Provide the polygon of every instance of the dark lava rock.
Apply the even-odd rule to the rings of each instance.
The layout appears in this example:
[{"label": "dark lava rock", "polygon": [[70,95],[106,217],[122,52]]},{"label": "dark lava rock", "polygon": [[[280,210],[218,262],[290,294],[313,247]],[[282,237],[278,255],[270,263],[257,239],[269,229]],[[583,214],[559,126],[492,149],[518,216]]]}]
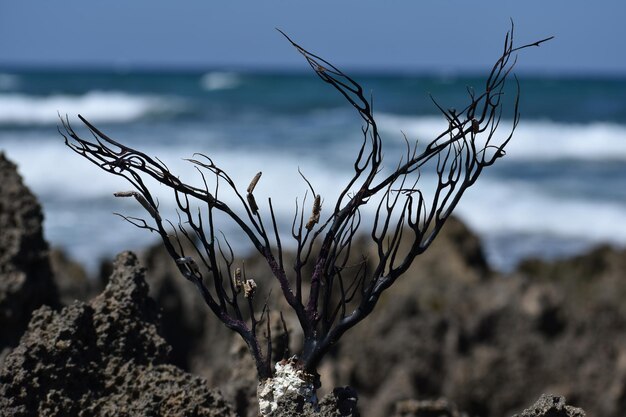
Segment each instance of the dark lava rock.
[{"label": "dark lava rock", "polygon": [[604,245],[594,248],[586,253],[567,259],[551,261],[537,260],[528,260],[520,264],[516,278],[520,277],[533,282],[547,282],[557,286],[562,294],[566,294],[567,316],[576,316],[587,315],[591,312],[602,310],[608,305],[617,307],[621,315],[626,315],[626,304],[618,301],[626,299],[626,250]]},{"label": "dark lava rock", "polygon": [[467,417],[467,414],[459,412],[454,405],[445,399],[439,399],[437,400],[424,400],[420,401],[416,400],[407,400],[396,403],[396,409],[393,417]]},{"label": "dark lava rock", "polygon": [[[600,248],[585,256],[557,262],[526,262],[514,275],[503,277],[489,269],[484,259],[478,238],[459,221],[451,218],[431,248],[417,259],[408,272],[384,294],[372,315],[345,335],[337,348],[329,352],[319,371],[322,380],[321,397],[337,385],[350,385],[359,393],[361,413],[367,417],[386,417],[398,412],[395,404],[404,404],[404,414],[436,410],[437,398],[449,398],[470,416],[499,417],[513,414],[547,391],[562,395],[595,416],[620,417],[626,403],[626,291],[624,260],[626,252],[608,248]],[[223,387],[225,396],[235,407],[240,416],[257,416],[255,368],[242,341],[214,318],[192,285],[181,277],[169,256],[161,248],[152,250],[145,256],[151,272],[152,294],[163,309],[166,339],[178,346],[178,364],[207,379],[211,385]],[[264,267],[263,259],[246,258],[246,270],[257,281],[262,294],[274,288],[268,303],[274,311],[283,311],[292,340],[290,352],[298,352],[298,328]],[[367,253],[369,245],[361,240],[355,242],[355,252]],[[456,410],[441,408],[436,412],[453,414]]]},{"label": "dark lava rock", "polygon": [[446,224],[441,233],[430,249],[416,259],[408,272],[383,294],[376,309],[364,323],[353,328],[342,338],[333,368],[337,371],[331,385],[347,384],[353,387],[361,394],[363,415],[368,416],[392,416],[396,402],[415,398],[424,399],[438,398],[444,395],[449,371],[450,359],[457,356],[463,334],[462,325],[466,313],[485,304],[468,303],[468,295],[477,287],[487,285],[493,278],[493,274],[487,267],[478,239],[469,229],[453,217]]},{"label": "dark lava rock", "polygon": [[[141,258],[149,273],[150,295],[162,310],[162,335],[172,347],[171,359],[173,364],[206,379],[211,386],[220,386],[223,394],[227,401],[235,405],[236,413],[241,416],[256,417],[258,413],[256,393],[258,383],[255,365],[242,338],[227,328],[211,311],[194,285],[184,278],[160,242],[146,251]],[[186,253],[193,253],[193,248],[185,247]],[[273,336],[280,333],[273,331]]]},{"label": "dark lava rock", "polygon": [[27,326],[33,311],[43,305],[58,306],[57,290],[53,281],[48,255],[48,246],[43,237],[43,216],[41,207],[36,198],[23,183],[15,165],[0,152],[0,330],[0,365],[2,361],[2,351],[16,345]]},{"label": "dark lava rock", "polygon": [[361,411],[365,417],[392,416],[396,403],[412,399],[420,401],[446,397],[471,416],[499,417],[513,414],[547,391],[565,396],[592,415],[608,417],[621,417],[626,403],[626,251],[601,247],[587,255],[563,261],[525,263],[515,275],[503,277],[485,269],[474,257],[463,253],[459,241],[476,241],[470,236],[463,237],[462,227],[453,223],[453,233],[447,234],[445,229],[429,250],[416,260],[410,271],[385,293],[373,314],[343,337],[338,350],[327,357],[332,376],[327,386],[346,384],[359,391]]},{"label": "dark lava rock", "polygon": [[174,261],[169,255],[160,241],[141,255],[141,260],[149,272],[150,295],[157,303],[162,311],[161,327],[163,336],[172,347],[171,362],[183,369],[190,369],[194,356],[207,354],[202,348],[203,339],[208,336],[213,340],[215,347],[225,353],[230,348],[229,341],[234,333],[229,330],[214,317],[195,286],[181,275]]},{"label": "dark lava rock", "polygon": [[[393,417],[467,417],[468,414],[458,411],[456,407],[446,399],[442,398],[437,400],[409,400],[401,401],[396,404],[396,411]],[[520,414],[516,414],[512,417],[585,417],[585,413],[582,409],[566,405],[563,397],[545,394],[542,395],[533,406],[525,410]]]},{"label": "dark lava rock", "polygon": [[0,415],[17,417],[36,416],[235,416],[234,412],[217,392],[210,390],[203,379],[186,373],[167,363],[169,347],[158,332],[158,312],[154,301],[148,297],[148,287],[144,280],[144,272],[133,253],[122,253],[116,260],[113,274],[104,292],[89,303],[76,302],[57,313],[45,306],[36,311],[18,347],[9,354],[0,373]]},{"label": "dark lava rock", "polygon": [[278,402],[278,409],[272,413],[272,417],[292,417],[296,416],[303,417],[361,417],[356,404],[358,399],[356,392],[350,387],[336,388],[324,397],[315,407],[308,403],[304,403],[303,399],[294,393],[286,393]]},{"label": "dark lava rock", "polygon": [[543,394],[533,406],[525,410],[521,414],[517,414],[512,417],[585,417],[585,413],[582,409],[570,406],[565,404],[565,399],[562,397],[551,395]]}]

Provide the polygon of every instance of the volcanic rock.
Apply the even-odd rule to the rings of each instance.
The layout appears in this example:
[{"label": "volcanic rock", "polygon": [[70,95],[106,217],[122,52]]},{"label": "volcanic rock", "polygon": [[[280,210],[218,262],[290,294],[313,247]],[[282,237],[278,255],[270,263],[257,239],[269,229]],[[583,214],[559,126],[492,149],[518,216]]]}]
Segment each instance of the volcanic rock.
[{"label": "volcanic rock", "polygon": [[10,348],[16,345],[27,326],[33,311],[44,304],[54,307],[58,305],[58,297],[48,258],[48,246],[43,236],[43,216],[41,207],[37,199],[23,183],[16,166],[0,152],[0,330],[0,363]]},{"label": "volcanic rock", "polygon": [[565,399],[562,397],[544,394],[543,394],[532,407],[525,410],[520,414],[517,414],[512,417],[585,417],[585,413],[582,409],[570,406],[565,404]]},{"label": "volcanic rock", "polygon": [[420,401],[416,400],[407,400],[396,403],[394,417],[467,417],[467,414],[459,412],[454,405],[445,399],[441,398],[436,400],[424,400]]},{"label": "volcanic rock", "polygon": [[2,416],[134,416],[139,415],[162,416],[234,416],[232,409],[217,392],[210,390],[203,379],[186,373],[167,363],[169,347],[158,331],[158,312],[156,304],[148,296],[148,287],[144,280],[144,272],[133,253],[123,253],[117,257],[113,274],[104,292],[89,303],[75,302],[58,313],[45,306],[36,311],[20,344],[8,356],[0,373],[0,408]]}]

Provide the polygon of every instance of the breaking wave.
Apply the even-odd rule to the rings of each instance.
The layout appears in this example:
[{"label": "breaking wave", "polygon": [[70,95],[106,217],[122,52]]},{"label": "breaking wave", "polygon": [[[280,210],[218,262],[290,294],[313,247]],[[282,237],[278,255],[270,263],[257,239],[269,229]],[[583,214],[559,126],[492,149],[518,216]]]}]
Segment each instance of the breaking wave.
[{"label": "breaking wave", "polygon": [[58,123],[59,115],[71,115],[82,114],[90,120],[96,122],[127,122],[139,119],[148,115],[157,113],[168,112],[176,109],[176,104],[164,98],[158,97],[131,94],[120,92],[92,91],[82,95],[64,95],[36,96],[14,93],[0,94],[0,125],[45,125]]},{"label": "breaking wave", "polygon": [[[589,160],[626,160],[626,126],[617,123],[597,122],[586,124],[571,124],[548,121],[530,120],[522,120],[515,132],[514,138],[507,146],[507,159],[540,160],[570,159]],[[446,123],[441,117],[427,116],[420,116],[416,117],[382,114],[377,117],[380,129],[384,132],[386,137],[396,136],[401,137],[400,132],[404,132],[409,139],[419,139],[422,143],[430,141],[446,128]],[[506,124],[502,126],[504,132],[507,128]]]},{"label": "breaking wave", "polygon": [[213,72],[209,72],[203,75],[200,81],[202,88],[208,91],[221,90],[232,89],[238,87],[241,83],[241,79],[239,75],[235,73],[231,72],[219,72],[215,71]]}]

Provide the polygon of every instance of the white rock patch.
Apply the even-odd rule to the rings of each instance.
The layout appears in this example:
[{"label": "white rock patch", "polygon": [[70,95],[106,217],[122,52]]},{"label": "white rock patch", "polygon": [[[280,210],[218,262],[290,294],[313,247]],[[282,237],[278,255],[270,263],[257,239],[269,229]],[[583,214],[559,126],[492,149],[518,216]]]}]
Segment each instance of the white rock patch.
[{"label": "white rock patch", "polygon": [[294,393],[305,398],[307,402],[317,403],[316,391],[313,383],[306,380],[305,373],[294,366],[292,360],[278,362],[275,366],[275,376],[260,383],[257,392],[257,396],[259,404],[260,414],[265,417],[270,416],[278,409],[278,400],[288,393]]}]

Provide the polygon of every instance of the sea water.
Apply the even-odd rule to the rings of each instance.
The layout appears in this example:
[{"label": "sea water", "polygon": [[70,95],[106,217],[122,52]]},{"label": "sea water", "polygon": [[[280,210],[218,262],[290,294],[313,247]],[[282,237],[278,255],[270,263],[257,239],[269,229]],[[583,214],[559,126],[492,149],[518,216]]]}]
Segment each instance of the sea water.
[{"label": "sea water", "polygon": [[[300,169],[324,200],[323,209],[330,210],[335,196],[352,172],[352,165],[362,140],[361,121],[349,104],[311,73],[227,72],[212,71],[158,72],[56,71],[6,71],[0,74],[0,150],[17,163],[27,185],[37,194],[44,208],[46,239],[92,269],[100,260],[126,249],[139,249],[156,241],[156,235],[135,228],[112,213],[146,217],[137,202],[112,197],[114,192],[132,189],[124,180],[106,173],[66,148],[58,131],[59,116],[66,117],[85,138],[89,135],[76,116],[81,114],[113,138],[161,159],[181,178],[197,184],[202,179],[186,159],[201,151],[232,176],[242,193],[258,170],[264,172],[255,193],[267,215],[267,200],[270,196],[285,237],[283,244],[287,246],[296,203],[301,207],[308,187],[299,174]],[[498,269],[509,270],[526,257],[553,258],[575,254],[601,243],[626,246],[626,78],[536,77],[521,75],[521,120],[505,157],[497,161],[464,196],[455,213],[482,237],[489,262]],[[386,170],[394,167],[405,148],[404,136],[427,144],[447,126],[429,95],[444,107],[464,107],[468,85],[479,91],[485,81],[479,77],[456,75],[358,74],[353,75],[373,98],[375,113],[383,140]],[[230,223],[216,225],[238,250],[246,251],[246,241]],[[154,185],[154,192],[163,211],[174,209],[174,200],[168,189]],[[237,197],[224,191],[221,195],[229,204],[238,205]],[[426,172],[421,179],[426,189],[434,178]]]}]

